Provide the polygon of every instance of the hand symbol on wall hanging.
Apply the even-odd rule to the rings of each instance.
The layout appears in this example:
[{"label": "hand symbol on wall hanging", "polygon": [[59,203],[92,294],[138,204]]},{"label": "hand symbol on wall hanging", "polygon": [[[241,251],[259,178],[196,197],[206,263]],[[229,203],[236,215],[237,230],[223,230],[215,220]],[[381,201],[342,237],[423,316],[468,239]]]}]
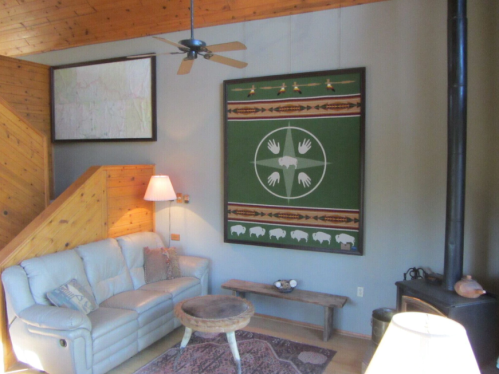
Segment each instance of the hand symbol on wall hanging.
[{"label": "hand symbol on wall hanging", "polygon": [[302,172],[301,171],[298,175],[298,182],[304,186],[302,187],[309,187],[311,184],[311,179],[306,173]]},{"label": "hand symbol on wall hanging", "polygon": [[280,151],[280,145],[278,142],[277,145],[274,139],[268,141],[268,149],[274,154],[278,154]]},{"label": "hand symbol on wall hanging", "polygon": [[278,184],[280,180],[280,176],[279,172],[275,171],[277,172],[273,172],[268,178],[268,184],[273,187],[277,182]]},{"label": "hand symbol on wall hanging", "polygon": [[302,144],[300,141],[298,148],[298,150],[300,154],[304,154],[310,150],[311,148],[311,141],[308,139],[304,139]]}]

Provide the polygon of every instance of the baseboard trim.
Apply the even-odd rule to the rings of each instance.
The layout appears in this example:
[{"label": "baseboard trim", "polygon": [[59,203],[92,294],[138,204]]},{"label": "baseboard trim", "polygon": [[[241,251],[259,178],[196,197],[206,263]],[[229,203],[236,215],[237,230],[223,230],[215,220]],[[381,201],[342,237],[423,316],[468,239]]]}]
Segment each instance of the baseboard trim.
[{"label": "baseboard trim", "polygon": [[[259,313],[255,313],[255,317],[285,323],[302,327],[314,330],[323,331],[323,326],[305,322],[297,321],[280,317],[277,317]],[[334,329],[333,332],[341,335],[359,338],[367,340],[372,340],[370,335],[361,334],[339,329]]]}]

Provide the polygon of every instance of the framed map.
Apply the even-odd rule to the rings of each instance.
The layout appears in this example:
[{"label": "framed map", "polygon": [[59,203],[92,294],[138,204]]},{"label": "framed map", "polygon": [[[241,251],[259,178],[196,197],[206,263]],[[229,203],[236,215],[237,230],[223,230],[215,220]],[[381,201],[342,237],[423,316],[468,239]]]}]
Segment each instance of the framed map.
[{"label": "framed map", "polygon": [[52,120],[52,142],[83,141],[153,141],[157,140],[156,111],[155,56],[132,59],[119,58],[52,67],[50,71],[51,76]]},{"label": "framed map", "polygon": [[347,69],[224,81],[225,116],[224,121],[225,152],[224,167],[224,242],[358,255],[363,252],[363,203],[365,112],[365,68]]}]

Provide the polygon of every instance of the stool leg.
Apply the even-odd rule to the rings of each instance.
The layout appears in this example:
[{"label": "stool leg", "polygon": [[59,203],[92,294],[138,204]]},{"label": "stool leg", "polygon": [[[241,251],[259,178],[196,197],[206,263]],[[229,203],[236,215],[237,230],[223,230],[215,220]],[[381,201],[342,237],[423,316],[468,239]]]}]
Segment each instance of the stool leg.
[{"label": "stool leg", "polygon": [[227,332],[226,334],[228,342],[237,367],[237,374],[241,374],[241,362],[236,340],[234,331],[230,332]]},{"label": "stool leg", "polygon": [[181,342],[180,348],[175,359],[174,366],[174,370],[177,370],[177,365],[180,358],[191,337],[193,330],[190,328],[186,327],[185,330],[183,338]]}]

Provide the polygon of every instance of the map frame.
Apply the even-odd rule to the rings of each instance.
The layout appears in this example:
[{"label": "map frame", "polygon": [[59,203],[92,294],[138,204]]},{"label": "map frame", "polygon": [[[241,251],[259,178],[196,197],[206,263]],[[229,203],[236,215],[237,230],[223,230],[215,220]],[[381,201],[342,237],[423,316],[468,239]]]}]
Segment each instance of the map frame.
[{"label": "map frame", "polygon": [[[51,143],[82,142],[150,141],[157,141],[156,84],[156,56],[145,56],[135,58],[121,57],[54,66],[50,68],[51,126]],[[116,92],[110,93],[100,87],[97,80],[93,80],[93,76],[100,69],[108,69],[107,80],[112,75],[113,87],[130,87],[132,81],[141,93],[129,92],[125,89],[119,90],[119,98],[116,98]],[[67,104],[68,98],[78,98],[93,92],[99,100],[86,107],[84,113],[78,113],[71,108],[65,111],[63,116],[60,109],[63,100]],[[119,134],[113,133],[111,128],[110,135],[104,135],[98,131],[106,126],[111,126],[110,115],[113,119],[121,119]],[[85,86],[85,94],[82,88],[77,85],[76,78],[79,82],[89,80],[89,84]],[[144,66],[146,70],[140,72],[141,76],[134,76],[140,73],[134,67],[139,63]],[[96,104],[105,108],[109,106],[104,115],[95,109]],[[58,82],[57,77],[63,74],[66,79],[63,87]],[[118,100],[127,106],[115,104]],[[92,133],[93,128],[97,129],[97,135]],[[130,116],[132,112],[138,117]],[[75,127],[81,129],[76,132]],[[73,106],[79,105],[72,102]],[[77,117],[78,121],[72,119]],[[116,128],[115,123],[111,124]]]}]

